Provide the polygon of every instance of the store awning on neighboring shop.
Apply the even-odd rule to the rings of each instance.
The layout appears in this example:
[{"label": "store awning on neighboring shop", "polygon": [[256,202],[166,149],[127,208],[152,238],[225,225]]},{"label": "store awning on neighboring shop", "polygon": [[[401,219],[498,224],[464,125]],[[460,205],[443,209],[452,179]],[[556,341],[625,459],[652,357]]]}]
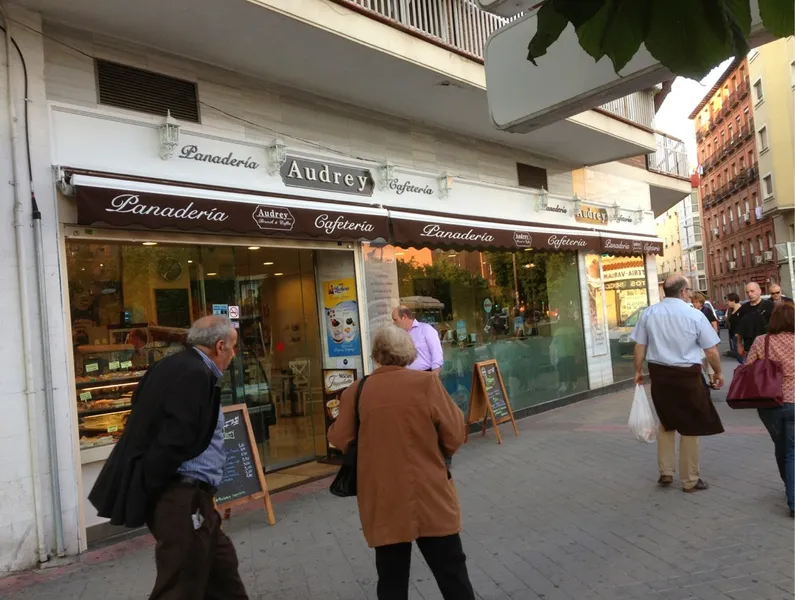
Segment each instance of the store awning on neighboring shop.
[{"label": "store awning on neighboring shop", "polygon": [[76,187],[78,225],[84,225],[159,229],[194,230],[216,233],[230,233],[295,238],[317,238],[345,241],[368,240],[389,240],[388,212],[384,209],[366,206],[293,199],[260,195],[75,174],[72,178],[72,185]]},{"label": "store awning on neighboring shop", "polygon": [[663,254],[663,242],[658,238],[650,236],[637,236],[607,233],[601,233],[601,252],[605,254],[616,255],[622,255]]},{"label": "store awning on neighboring shop", "polygon": [[574,250],[599,252],[601,247],[599,233],[585,230],[568,230],[564,228],[547,228],[507,223],[454,218],[435,215],[403,212],[390,210],[390,219],[392,226],[394,243],[399,246],[410,247],[437,247],[441,248],[479,250],[494,248],[513,250],[531,249],[541,251],[551,251]]}]

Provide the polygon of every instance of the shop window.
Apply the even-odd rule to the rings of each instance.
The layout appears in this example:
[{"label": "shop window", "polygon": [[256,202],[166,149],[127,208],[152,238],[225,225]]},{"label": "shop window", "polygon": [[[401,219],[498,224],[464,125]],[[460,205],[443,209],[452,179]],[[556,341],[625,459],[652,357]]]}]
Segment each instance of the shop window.
[{"label": "shop window", "polygon": [[588,386],[577,257],[575,253],[448,251],[450,250],[395,248],[400,302],[412,310],[418,320],[432,324],[437,330],[442,342],[445,362],[440,376],[445,387],[462,410],[466,410],[470,394],[473,363],[489,359],[498,360],[513,408],[517,410],[570,394],[586,390]]},{"label": "shop window", "polygon": [[99,103],[129,110],[157,115],[165,117],[169,111],[175,119],[200,123],[197,89],[196,83],[125,65],[97,59],[96,69]]},{"label": "shop window", "polygon": [[527,187],[537,189],[543,189],[548,190],[547,170],[539,167],[521,163],[517,163],[518,186],[523,187]]}]

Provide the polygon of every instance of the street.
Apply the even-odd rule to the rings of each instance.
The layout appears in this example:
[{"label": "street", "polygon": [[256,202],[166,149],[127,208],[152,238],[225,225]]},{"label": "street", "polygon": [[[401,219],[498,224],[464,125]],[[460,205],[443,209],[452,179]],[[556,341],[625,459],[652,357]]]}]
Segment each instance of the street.
[{"label": "street", "polygon": [[[625,427],[634,390],[629,389],[521,420],[518,439],[504,426],[504,444],[498,445],[493,434],[473,436],[454,461],[453,470],[463,510],[463,538],[473,585],[480,599],[590,600],[598,598],[780,600],[793,598],[793,522],[788,516],[783,487],[775,468],[772,443],[754,411],[733,411],[724,404],[725,390],[713,394],[727,433],[702,440],[701,472],[711,489],[691,495],[682,493],[678,482],[666,490],[657,486],[656,445],[636,443]],[[264,511],[256,508],[234,514],[226,528],[237,545],[243,576],[252,599],[375,599],[374,557],[361,536],[355,501],[333,498],[326,490],[328,480],[274,496],[277,524],[269,528]],[[0,579],[0,597],[17,600],[72,599],[146,599],[154,578],[153,543],[147,535],[89,552],[72,565]],[[410,598],[430,600],[440,598],[435,582],[416,550]],[[724,368],[729,374],[735,364],[724,358]]]}]

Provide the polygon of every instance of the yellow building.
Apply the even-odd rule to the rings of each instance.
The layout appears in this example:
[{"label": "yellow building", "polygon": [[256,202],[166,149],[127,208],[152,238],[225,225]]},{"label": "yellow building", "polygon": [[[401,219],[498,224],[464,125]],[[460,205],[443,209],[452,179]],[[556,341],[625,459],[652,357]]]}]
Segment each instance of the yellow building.
[{"label": "yellow building", "polygon": [[[795,162],[795,37],[790,36],[760,47],[749,55],[749,76],[751,84],[754,119],[759,160],[760,194],[762,198],[762,212],[773,219],[775,243],[780,244],[795,241],[795,223],[794,219],[795,197],[795,177],[793,173]],[[793,289],[785,257],[776,252],[772,257],[757,256],[756,260],[777,260],[779,265],[779,278],[786,294],[791,295]]]},{"label": "yellow building", "polygon": [[682,272],[683,266],[682,249],[680,235],[680,221],[681,203],[691,200],[689,198],[672,207],[656,219],[656,228],[657,236],[664,241],[664,254],[657,257],[657,268],[660,291],[660,297],[663,297],[662,285],[664,281],[670,274]]}]

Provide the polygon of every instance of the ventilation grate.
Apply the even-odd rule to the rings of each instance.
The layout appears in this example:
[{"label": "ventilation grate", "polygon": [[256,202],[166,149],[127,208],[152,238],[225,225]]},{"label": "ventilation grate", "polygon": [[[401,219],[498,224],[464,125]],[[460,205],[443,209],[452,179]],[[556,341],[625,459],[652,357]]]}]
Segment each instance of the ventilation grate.
[{"label": "ventilation grate", "polygon": [[102,60],[96,60],[100,104],[157,115],[165,116],[169,110],[174,118],[186,121],[199,122],[197,87],[195,83],[137,68]]}]

